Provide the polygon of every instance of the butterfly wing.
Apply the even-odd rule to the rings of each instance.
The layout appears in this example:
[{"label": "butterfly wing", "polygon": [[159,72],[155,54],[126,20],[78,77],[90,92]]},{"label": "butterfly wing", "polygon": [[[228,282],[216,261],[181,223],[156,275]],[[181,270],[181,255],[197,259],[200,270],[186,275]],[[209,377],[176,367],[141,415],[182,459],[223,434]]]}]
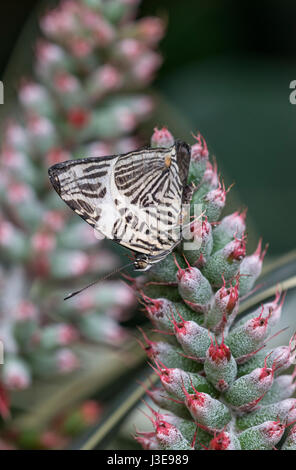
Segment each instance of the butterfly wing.
[{"label": "butterfly wing", "polygon": [[106,193],[110,170],[112,166],[112,161],[118,157],[111,156],[109,157],[97,157],[74,160],[70,160],[65,162],[56,164],[49,168],[48,172],[51,183],[56,191],[66,204],[82,218],[88,223],[95,228],[100,218],[101,208],[101,202],[104,198]]},{"label": "butterfly wing", "polygon": [[[113,193],[119,192],[125,201],[122,208],[129,219],[129,224],[124,219],[118,220],[115,230],[115,237],[122,239],[121,243],[132,250],[147,254],[151,259],[160,260],[170,252],[180,240],[180,218],[182,206],[183,182],[181,181],[178,157],[182,156],[182,178],[187,179],[190,157],[190,151],[186,145],[185,154],[183,144],[178,142],[169,149],[150,149],[140,154],[136,160],[133,156],[127,155],[116,162],[114,174],[114,184]],[[189,156],[186,176],[186,155]]]},{"label": "butterfly wing", "polygon": [[[184,169],[184,160],[182,160],[182,172],[180,165],[180,156],[184,149],[179,142],[169,149],[145,149],[122,155],[105,157],[91,158],[69,161],[55,165],[49,169],[50,180],[57,192],[70,208],[92,226],[109,238],[134,251],[158,258],[163,253],[170,252],[181,237],[174,228],[179,226],[183,187]],[[188,160],[187,173],[189,165]]]}]

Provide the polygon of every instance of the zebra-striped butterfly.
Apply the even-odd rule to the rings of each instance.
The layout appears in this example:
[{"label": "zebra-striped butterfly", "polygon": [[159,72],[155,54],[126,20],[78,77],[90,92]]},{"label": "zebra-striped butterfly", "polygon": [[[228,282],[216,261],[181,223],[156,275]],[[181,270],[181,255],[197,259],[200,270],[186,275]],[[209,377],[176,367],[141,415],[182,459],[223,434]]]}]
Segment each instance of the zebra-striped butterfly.
[{"label": "zebra-striped butterfly", "polygon": [[135,252],[134,269],[144,271],[149,269],[151,265],[162,260],[174,249],[181,239],[181,229],[182,205],[188,202],[188,196],[191,192],[187,182],[190,160],[190,148],[185,142],[177,141],[171,148],[146,148],[125,154],[102,157],[94,157],[68,161],[54,165],[49,170],[50,181],[56,191],[66,204],[88,223],[108,238]]}]

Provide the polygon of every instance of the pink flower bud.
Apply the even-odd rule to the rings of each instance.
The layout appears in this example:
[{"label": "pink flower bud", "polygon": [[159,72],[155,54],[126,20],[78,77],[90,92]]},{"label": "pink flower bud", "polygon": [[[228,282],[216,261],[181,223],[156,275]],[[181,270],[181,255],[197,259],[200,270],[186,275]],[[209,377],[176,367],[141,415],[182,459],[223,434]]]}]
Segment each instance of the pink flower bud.
[{"label": "pink flower bud", "polygon": [[262,306],[260,314],[256,317],[250,318],[243,323],[243,321],[229,333],[226,342],[238,363],[242,363],[248,360],[262,346],[270,331],[271,327],[271,323],[270,321],[271,315],[264,317],[264,307]]},{"label": "pink flower bud", "polygon": [[237,420],[237,425],[238,429],[242,430],[258,425],[267,421],[276,420],[286,425],[294,420],[295,416],[296,404],[296,399],[290,398],[278,402],[263,406],[261,406],[256,410],[251,413],[249,413],[239,416]]},{"label": "pink flower bud", "polygon": [[191,267],[188,263],[188,268],[182,269],[177,262],[175,257],[175,261],[178,268],[177,276],[178,284],[178,289],[181,296],[186,304],[196,312],[206,313],[210,308],[210,304],[212,296],[212,290],[210,285],[208,281],[201,273],[198,268]]},{"label": "pink flower bud", "polygon": [[10,120],[7,125],[5,129],[5,136],[7,143],[8,146],[14,148],[22,148],[26,147],[27,143],[27,136],[26,132],[22,126],[21,126],[17,123],[11,120]]},{"label": "pink flower bud", "polygon": [[33,193],[30,187],[26,184],[18,182],[12,182],[9,187],[8,190],[8,194],[7,192],[8,199],[11,204],[18,204],[27,202],[32,198],[33,194]]},{"label": "pink flower bud", "polygon": [[36,51],[37,55],[38,67],[42,69],[50,67],[57,64],[62,63],[65,58],[65,54],[62,48],[55,44],[42,40],[37,43]]},{"label": "pink flower bud", "polygon": [[65,72],[59,72],[54,76],[54,80],[53,84],[56,91],[61,94],[68,93],[73,93],[78,90],[79,90],[80,86],[78,79],[76,77]]},{"label": "pink flower bud", "polygon": [[90,112],[82,108],[74,108],[69,111],[68,116],[68,121],[71,126],[79,130],[85,127],[86,127],[89,122],[90,118]]},{"label": "pink flower bud", "polygon": [[16,321],[19,321],[36,320],[38,316],[38,311],[36,307],[32,302],[25,300],[18,304],[18,305],[15,310],[14,314]]},{"label": "pink flower bud", "polygon": [[133,110],[138,118],[140,119],[147,118],[155,108],[155,103],[152,97],[143,95],[135,99],[133,103]]},{"label": "pink flower bud", "polygon": [[241,237],[243,238],[235,238],[233,242],[231,242],[227,245],[227,249],[225,249],[225,253],[227,253],[227,257],[228,261],[242,261],[246,254],[246,241],[244,236]]},{"label": "pink flower bud", "polygon": [[197,161],[198,162],[202,160],[206,161],[207,162],[208,161],[209,153],[205,139],[204,139],[200,133],[199,132],[197,136],[193,136],[197,141],[197,143],[192,146],[191,149],[191,158],[193,162]]},{"label": "pink flower bud", "polygon": [[119,72],[114,66],[107,64],[103,66],[98,70],[97,77],[98,81],[103,89],[104,90],[113,90],[119,88],[120,85],[122,80]]},{"label": "pink flower bud", "polygon": [[143,85],[147,85],[151,81],[152,81],[158,68],[162,65],[162,59],[161,55],[153,51],[149,51],[142,55],[140,57],[135,63],[132,68],[131,72],[134,79]]},{"label": "pink flower bud", "polygon": [[83,21],[85,25],[89,30],[92,36],[91,36],[95,42],[99,47],[105,47],[113,41],[115,36],[115,32],[113,28],[110,23],[99,14],[94,14],[94,12],[90,10],[85,9],[83,12]]},{"label": "pink flower bud", "polygon": [[139,41],[133,38],[125,38],[118,43],[116,47],[116,53],[123,57],[124,59],[130,61],[128,62],[133,62],[137,60],[141,55],[144,49],[144,45]]},{"label": "pink flower bud", "polygon": [[192,392],[192,387],[197,390],[201,389],[203,391],[212,395],[216,396],[216,392],[207,381],[205,378],[198,374],[192,374],[184,371],[179,368],[171,368],[165,367],[162,363],[161,365],[156,361],[155,361],[157,368],[153,368],[159,377],[162,384],[166,392],[182,401],[185,399],[183,388],[185,387],[187,391]]},{"label": "pink flower bud", "polygon": [[211,345],[208,350],[208,356],[211,360],[213,362],[217,364],[217,365],[224,362],[229,362],[231,357],[231,352],[230,350],[223,341],[220,345],[216,343],[212,342]]},{"label": "pink flower bud", "polygon": [[82,38],[76,37],[77,38],[74,37],[69,45],[72,55],[78,59],[82,59],[89,56],[91,54],[93,47],[91,43],[87,40]]},{"label": "pink flower bud", "polygon": [[66,324],[59,324],[57,330],[57,340],[58,344],[64,346],[72,344],[73,342],[77,340],[79,336],[78,332],[74,326]]},{"label": "pink flower bud", "polygon": [[207,314],[206,319],[206,324],[208,328],[216,334],[226,333],[234,320],[238,312],[239,305],[238,278],[235,285],[230,285],[227,289],[226,287],[225,280],[222,287],[217,291],[215,295],[214,304],[211,309]]},{"label": "pink flower bud", "polygon": [[1,162],[7,167],[11,169],[18,170],[19,170],[24,167],[25,163],[25,155],[21,152],[13,148],[7,147],[5,147],[1,152]]},{"label": "pink flower bud", "polygon": [[218,174],[216,161],[213,166],[208,160],[206,164],[206,169],[203,178],[203,185],[207,186],[209,189],[209,191],[214,189],[218,187],[219,183],[219,179]]},{"label": "pink flower bud", "polygon": [[231,407],[235,410],[241,412],[249,412],[254,410],[267,392],[272,386],[274,378],[274,368],[269,368],[266,365],[262,368],[256,368],[251,373],[237,379],[225,393],[225,398]]},{"label": "pink flower bud", "polygon": [[[256,316],[260,316],[260,318],[268,319],[269,325],[274,327],[278,323],[281,317],[283,304],[285,299],[285,295],[281,296],[281,292],[278,290],[276,293],[275,299],[262,305],[255,310],[256,311],[251,313],[243,320],[245,321],[255,317]],[[244,321],[241,320],[240,324]]]},{"label": "pink flower bud", "polygon": [[51,233],[43,232],[36,232],[33,236],[31,240],[32,247],[34,251],[39,252],[43,252],[47,253],[53,251],[55,248],[56,244],[56,240],[55,236]]},{"label": "pink flower bud", "polygon": [[243,432],[239,436],[239,440],[243,451],[244,450],[270,450],[274,449],[274,446],[279,442],[283,435],[286,427],[277,421],[266,421],[266,422],[257,426],[250,428]]},{"label": "pink flower bud", "polygon": [[31,107],[35,105],[48,99],[46,88],[36,83],[32,82],[27,82],[23,83],[20,89],[19,96],[21,103],[25,106]]},{"label": "pink flower bud", "polygon": [[91,261],[88,255],[82,252],[78,252],[73,253],[72,261],[70,267],[72,275],[77,276],[84,274],[88,269],[90,265],[90,261]]},{"label": "pink flower bud", "polygon": [[263,260],[267,250],[268,246],[267,244],[264,249],[261,253],[262,239],[260,239],[257,248],[253,254],[249,256],[245,257],[240,267],[240,273],[245,275],[241,277],[240,284],[240,295],[242,296],[247,294],[253,287],[256,280],[259,276],[261,272]]},{"label": "pink flower bud", "polygon": [[67,349],[61,349],[61,350],[57,352],[57,357],[56,355],[57,362],[57,366],[60,373],[67,373],[71,372],[75,370],[80,366],[79,361],[77,357],[71,350]]},{"label": "pink flower bud", "polygon": [[228,234],[233,236],[236,235],[239,237],[241,237],[245,231],[246,227],[245,221],[246,219],[246,210],[242,212],[237,211],[223,218],[219,227],[223,227],[223,228]]},{"label": "pink flower bud", "polygon": [[214,437],[210,442],[209,446],[209,450],[215,450],[219,451],[226,450],[240,450],[241,448],[240,443],[238,439],[233,433],[225,431],[223,431],[219,433],[216,433]]},{"label": "pink flower bud", "polygon": [[131,110],[130,108],[124,106],[120,106],[116,108],[115,113],[115,117],[120,130],[127,133],[132,131],[136,126],[137,124],[137,119],[135,115]]},{"label": "pink flower bud", "polygon": [[28,130],[32,137],[48,137],[53,135],[55,131],[52,122],[48,119],[43,116],[33,115],[32,114],[29,118],[28,123]]},{"label": "pink flower bud", "polygon": [[88,89],[90,94],[93,99],[98,99],[102,97],[106,93],[116,90],[120,88],[123,82],[123,78],[119,70],[114,66],[110,64],[106,64],[99,67],[92,75],[89,80]]},{"label": "pink flower bud", "polygon": [[206,262],[212,251],[213,244],[212,233],[212,229],[211,225],[208,221],[207,216],[201,222],[198,220],[194,220],[190,225],[190,232],[193,238],[192,243],[196,243],[198,247],[197,249],[192,248],[192,246],[190,250],[185,250],[187,260],[195,267],[199,269],[203,268]]},{"label": "pink flower bud", "polygon": [[7,358],[3,366],[2,373],[3,382],[5,386],[9,389],[14,390],[20,390],[28,388],[31,383],[31,376],[29,370],[27,366],[23,361],[18,358]]},{"label": "pink flower bud", "polygon": [[183,319],[177,323],[174,319],[174,326],[176,338],[182,347],[185,353],[192,357],[194,357],[196,361],[200,362],[204,362],[206,355],[208,349],[211,343],[211,337],[206,329],[199,325],[193,321],[184,321]]},{"label": "pink flower bud", "polygon": [[51,230],[55,232],[58,232],[62,230],[64,226],[65,222],[65,220],[64,215],[60,212],[56,210],[50,210],[45,212],[43,220],[45,225]]},{"label": "pink flower bud", "polygon": [[161,129],[159,129],[155,127],[154,132],[151,138],[151,147],[159,148],[167,148],[171,147],[174,143],[174,139],[172,135],[165,126]]},{"label": "pink flower bud", "polygon": [[194,394],[189,394],[184,387],[183,390],[186,397],[185,400],[185,404],[193,418],[202,428],[208,432],[214,432],[222,430],[225,425],[231,420],[231,416],[229,411],[227,407],[221,402],[211,397],[208,394],[194,390]]},{"label": "pink flower bud", "polygon": [[163,22],[160,18],[154,17],[147,17],[138,21],[137,25],[140,38],[149,44],[154,45],[159,42],[162,38],[164,34],[165,27]]},{"label": "pink flower bud", "polygon": [[66,150],[59,148],[51,148],[46,155],[46,157],[47,165],[50,166],[54,165],[54,164],[63,162],[67,160],[71,159],[71,155]]},{"label": "pink flower bud", "polygon": [[235,380],[237,375],[237,365],[235,360],[232,355],[230,349],[225,345],[224,338],[220,344],[212,340],[209,348],[207,352],[206,357],[204,368],[206,376],[209,381],[215,388],[221,392],[225,392],[229,387]]},{"label": "pink flower bud", "polygon": [[245,221],[246,215],[246,211],[240,213],[237,211],[230,215],[223,218],[221,222],[215,227],[213,231],[214,247],[214,251],[220,250],[235,237],[241,238],[246,228]]},{"label": "pink flower bud", "polygon": [[226,194],[230,191],[231,185],[226,191],[224,183],[219,182],[218,188],[211,190],[204,196],[202,201],[205,207],[206,214],[210,222],[214,222],[218,220],[225,205],[226,199]]}]

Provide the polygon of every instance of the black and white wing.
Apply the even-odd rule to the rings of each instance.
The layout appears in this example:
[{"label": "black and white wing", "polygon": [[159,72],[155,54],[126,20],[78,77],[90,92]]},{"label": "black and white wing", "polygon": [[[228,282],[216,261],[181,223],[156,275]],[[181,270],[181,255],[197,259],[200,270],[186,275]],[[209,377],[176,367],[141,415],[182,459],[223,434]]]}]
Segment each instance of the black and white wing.
[{"label": "black and white wing", "polygon": [[170,149],[143,149],[123,155],[105,157],[91,158],[69,161],[55,165],[49,169],[50,179],[56,191],[69,207],[87,222],[107,237],[134,251],[161,259],[179,242],[180,236],[179,229],[182,204],[182,195],[187,178],[190,159],[190,150],[186,143],[176,142]]}]

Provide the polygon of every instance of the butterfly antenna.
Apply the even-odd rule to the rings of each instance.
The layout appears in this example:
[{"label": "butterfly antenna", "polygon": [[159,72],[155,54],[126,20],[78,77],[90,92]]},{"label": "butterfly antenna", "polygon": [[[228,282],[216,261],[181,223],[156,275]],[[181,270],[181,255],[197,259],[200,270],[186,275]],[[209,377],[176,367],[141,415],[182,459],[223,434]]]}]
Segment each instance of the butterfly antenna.
[{"label": "butterfly antenna", "polygon": [[89,284],[78,290],[68,294],[64,299],[65,300],[67,300],[79,294],[90,287],[109,278],[115,274],[133,265],[133,263],[129,263],[127,264],[114,270],[110,273],[105,276],[98,279],[94,281]]}]

